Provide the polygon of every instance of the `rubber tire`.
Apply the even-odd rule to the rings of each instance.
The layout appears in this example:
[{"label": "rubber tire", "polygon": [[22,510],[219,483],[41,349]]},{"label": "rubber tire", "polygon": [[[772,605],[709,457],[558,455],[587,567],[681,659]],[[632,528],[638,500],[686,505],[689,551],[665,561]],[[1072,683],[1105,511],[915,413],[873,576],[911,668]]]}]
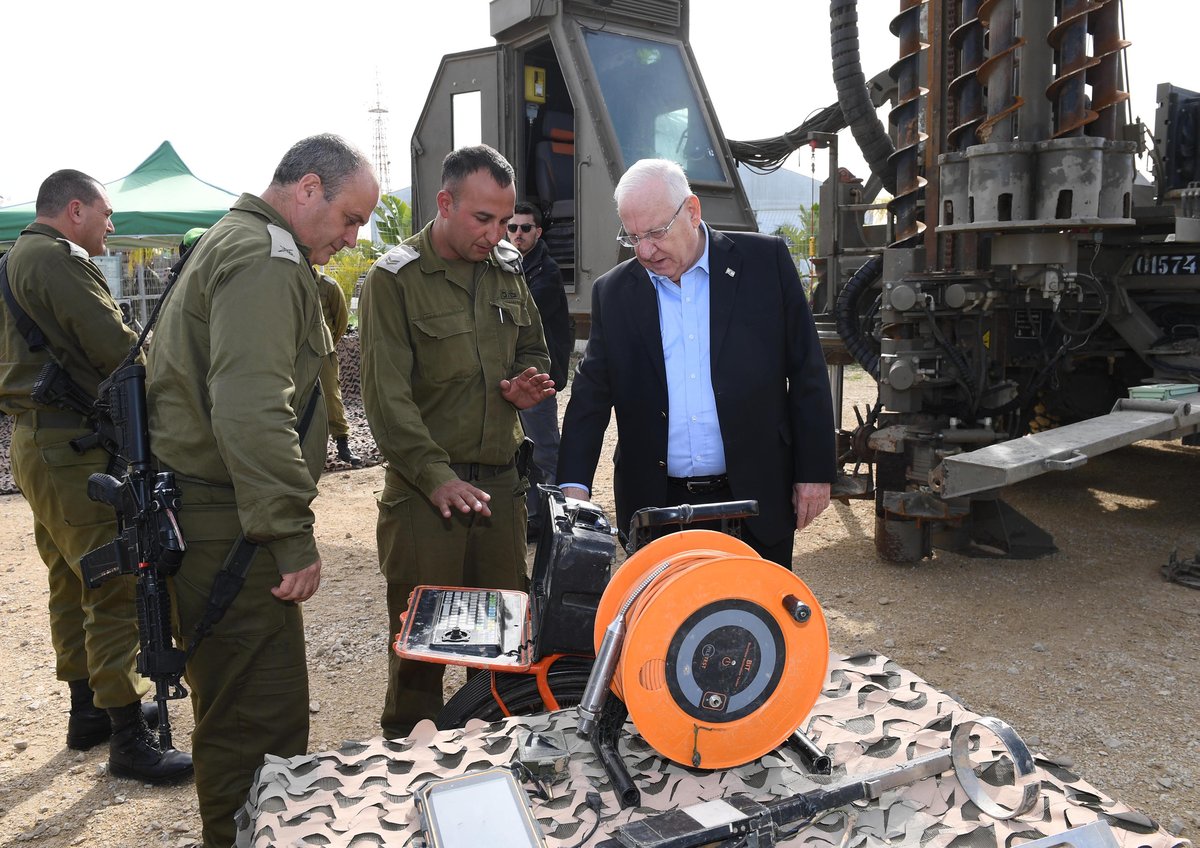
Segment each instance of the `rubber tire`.
[{"label": "rubber tire", "polygon": [[[479,673],[471,677],[448,701],[434,721],[440,730],[461,727],[471,718],[493,723],[506,717],[492,693],[491,676],[487,673]],[[576,706],[582,698],[593,663],[593,658],[566,656],[553,663],[548,675],[550,689],[561,708]],[[520,716],[532,715],[546,711],[534,676],[530,674],[503,672],[496,675],[496,688],[508,709],[510,715]]]}]

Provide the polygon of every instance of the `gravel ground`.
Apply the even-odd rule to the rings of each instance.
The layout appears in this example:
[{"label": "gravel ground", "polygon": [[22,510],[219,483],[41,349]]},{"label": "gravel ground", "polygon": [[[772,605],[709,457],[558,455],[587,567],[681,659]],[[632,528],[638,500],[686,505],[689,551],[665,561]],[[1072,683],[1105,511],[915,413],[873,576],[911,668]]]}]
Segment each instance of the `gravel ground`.
[{"label": "gravel ground", "polygon": [[[879,561],[874,553],[871,503],[835,504],[798,538],[794,567],[824,604],[835,650],[876,649],[978,711],[1005,719],[1033,746],[1181,836],[1195,839],[1200,824],[1200,592],[1162,579],[1159,569],[1174,548],[1189,558],[1200,546],[1195,506],[1200,494],[1195,451],[1168,444],[1143,443],[1094,460],[1078,471],[1031,480],[1011,489],[1006,500],[1055,534],[1059,553],[1032,561],[977,560],[940,552],[933,560],[905,567]],[[35,548],[29,510],[19,495],[0,498],[0,838],[0,846],[189,846],[199,838],[199,821],[192,787],[152,788],[106,775],[104,747],[80,754],[64,748],[67,688],[54,679],[54,660],[47,636],[45,576]],[[311,750],[326,750],[345,740],[374,736],[383,695],[386,644],[384,588],[375,557],[373,493],[383,485],[381,467],[325,476],[316,505],[319,541],[325,565],[322,589],[306,607],[312,689]],[[172,706],[177,743],[186,750],[192,724],[186,703]],[[859,375],[846,381],[846,403],[873,400],[873,385]],[[597,502],[611,510],[603,484]]]}]

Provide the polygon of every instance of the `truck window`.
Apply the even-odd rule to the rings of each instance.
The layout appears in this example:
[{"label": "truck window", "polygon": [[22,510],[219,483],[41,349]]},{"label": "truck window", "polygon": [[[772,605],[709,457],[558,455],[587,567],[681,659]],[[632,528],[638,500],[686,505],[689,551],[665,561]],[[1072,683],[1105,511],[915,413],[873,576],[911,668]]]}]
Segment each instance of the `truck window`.
[{"label": "truck window", "polygon": [[691,81],[680,46],[611,32],[585,31],[585,43],[620,147],[625,169],[642,158],[666,158],[681,165],[691,181],[726,182],[700,103],[698,93]]},{"label": "truck window", "polygon": [[481,144],[482,140],[482,94],[478,91],[455,93],[452,98],[452,123],[453,149]]}]

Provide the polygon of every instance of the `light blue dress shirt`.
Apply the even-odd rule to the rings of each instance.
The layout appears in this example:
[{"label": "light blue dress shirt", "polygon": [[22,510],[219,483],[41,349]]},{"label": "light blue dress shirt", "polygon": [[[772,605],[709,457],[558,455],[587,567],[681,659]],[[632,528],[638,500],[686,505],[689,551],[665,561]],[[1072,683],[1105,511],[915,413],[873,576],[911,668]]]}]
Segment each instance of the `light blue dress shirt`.
[{"label": "light blue dress shirt", "polygon": [[[684,478],[725,474],[726,464],[711,377],[710,341],[710,309],[709,236],[707,224],[702,224],[705,242],[703,253],[697,262],[682,275],[679,286],[668,278],[648,272],[656,292],[668,390],[668,445],[667,476]],[[588,488],[578,483],[559,482],[562,487]]]},{"label": "light blue dress shirt", "polygon": [[656,291],[668,389],[668,476],[682,478],[723,474],[726,470],[724,451],[711,377],[710,340],[710,288],[708,227],[703,225],[704,251],[698,261],[681,276],[679,286],[667,278],[650,273]]}]

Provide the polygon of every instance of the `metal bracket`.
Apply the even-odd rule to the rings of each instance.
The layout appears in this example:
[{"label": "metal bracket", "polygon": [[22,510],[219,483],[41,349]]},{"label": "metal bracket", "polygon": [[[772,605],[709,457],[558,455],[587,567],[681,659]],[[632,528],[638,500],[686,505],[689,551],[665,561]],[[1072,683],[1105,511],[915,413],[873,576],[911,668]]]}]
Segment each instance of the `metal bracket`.
[{"label": "metal bracket", "polygon": [[1043,468],[1048,471],[1065,471],[1072,470],[1086,464],[1088,456],[1077,450],[1070,453],[1067,458],[1054,458],[1043,460]]}]

